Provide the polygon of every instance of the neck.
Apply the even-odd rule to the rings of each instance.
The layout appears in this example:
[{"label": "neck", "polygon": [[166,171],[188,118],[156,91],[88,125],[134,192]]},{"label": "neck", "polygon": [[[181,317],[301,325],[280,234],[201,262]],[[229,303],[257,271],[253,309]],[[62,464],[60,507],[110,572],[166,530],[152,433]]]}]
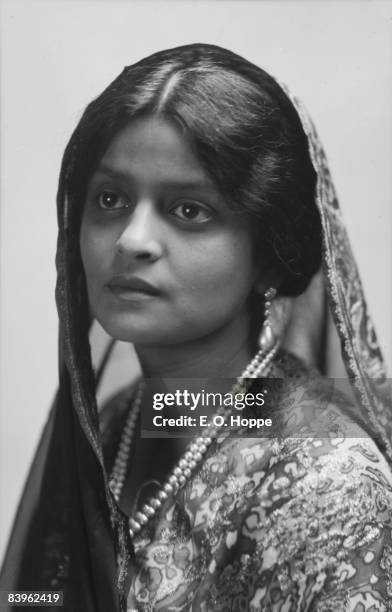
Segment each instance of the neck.
[{"label": "neck", "polygon": [[202,338],[174,345],[157,347],[135,346],[145,377],[152,378],[237,378],[246,366],[252,356],[249,344],[249,316],[247,312],[243,311],[225,326]]}]

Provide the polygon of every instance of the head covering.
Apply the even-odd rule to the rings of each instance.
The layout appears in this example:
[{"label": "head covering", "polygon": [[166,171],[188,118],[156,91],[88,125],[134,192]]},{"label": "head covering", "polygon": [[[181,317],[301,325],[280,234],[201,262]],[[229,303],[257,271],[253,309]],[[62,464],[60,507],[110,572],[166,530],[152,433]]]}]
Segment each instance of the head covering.
[{"label": "head covering", "polygon": [[[81,285],[78,252],[78,237],[75,233],[75,213],[68,185],[78,138],[73,138],[65,153],[58,195],[57,301],[60,323],[59,390],[41,439],[18,511],[3,568],[1,586],[6,589],[63,590],[65,610],[87,612],[126,611],[127,569],[133,550],[128,531],[128,520],[118,507],[109,488],[100,439],[97,406],[95,394],[96,386],[91,360],[88,332],[90,324],[85,286]],[[391,435],[392,419],[388,404],[390,400],[385,371],[375,332],[368,313],[361,283],[342,219],[325,156],[315,130],[302,105],[281,85],[297,112],[308,141],[310,156],[317,175],[316,201],[322,224],[322,274],[329,305],[341,343],[343,359],[351,382],[359,399],[358,408],[361,418],[385,455],[392,461]],[[301,308],[294,306],[287,336],[291,344],[301,316]],[[320,295],[320,283],[316,291],[312,285],[307,297]]]},{"label": "head covering", "polygon": [[281,85],[297,110],[305,133],[308,139],[312,162],[317,173],[316,202],[321,219],[323,232],[323,248],[322,267],[330,308],[340,340],[343,360],[349,377],[357,395],[364,422],[369,424],[373,437],[378,440],[391,462],[392,459],[392,446],[391,389],[387,379],[386,370],[373,323],[369,314],[358,270],[345,227],[324,151],[316,130],[307,112],[299,100],[290,94],[286,87]]}]

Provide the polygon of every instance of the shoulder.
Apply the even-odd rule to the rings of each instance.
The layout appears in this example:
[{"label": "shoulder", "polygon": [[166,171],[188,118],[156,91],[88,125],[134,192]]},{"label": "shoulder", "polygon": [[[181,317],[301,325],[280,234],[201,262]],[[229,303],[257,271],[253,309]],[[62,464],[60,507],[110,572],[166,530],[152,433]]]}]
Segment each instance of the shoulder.
[{"label": "shoulder", "polygon": [[241,490],[236,509],[242,513],[235,520],[244,554],[240,557],[238,571],[246,565],[247,586],[249,593],[249,610],[308,609],[320,611],[343,610],[392,610],[392,475],[390,466],[374,441],[355,419],[355,405],[330,381],[297,370],[296,377],[283,381],[279,391],[273,394],[273,399],[281,401],[279,405],[270,407],[273,414],[277,409],[284,429],[275,438],[253,437],[227,438],[217,445],[218,456],[221,452],[230,475],[226,487],[232,491]]}]

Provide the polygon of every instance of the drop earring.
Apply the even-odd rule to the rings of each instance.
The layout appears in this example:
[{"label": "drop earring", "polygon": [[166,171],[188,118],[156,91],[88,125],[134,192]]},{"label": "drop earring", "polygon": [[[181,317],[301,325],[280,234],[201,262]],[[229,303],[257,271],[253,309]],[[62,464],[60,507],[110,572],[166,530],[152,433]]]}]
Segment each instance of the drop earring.
[{"label": "drop earring", "polygon": [[279,339],[273,327],[271,319],[271,311],[272,301],[275,297],[277,292],[274,287],[271,287],[265,291],[264,296],[264,311],[263,322],[261,332],[259,338],[259,346],[262,351],[267,351],[271,349],[275,345],[276,345]]}]

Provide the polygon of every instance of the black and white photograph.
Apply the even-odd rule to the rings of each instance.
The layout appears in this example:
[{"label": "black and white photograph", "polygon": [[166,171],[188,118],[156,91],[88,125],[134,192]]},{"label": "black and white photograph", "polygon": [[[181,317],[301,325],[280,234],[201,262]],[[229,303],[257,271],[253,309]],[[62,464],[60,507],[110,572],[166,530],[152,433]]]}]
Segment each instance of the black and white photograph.
[{"label": "black and white photograph", "polygon": [[41,608],[73,612],[385,612],[392,609],[392,31],[391,0],[1,0],[0,308],[1,336],[0,403],[0,611]]}]

